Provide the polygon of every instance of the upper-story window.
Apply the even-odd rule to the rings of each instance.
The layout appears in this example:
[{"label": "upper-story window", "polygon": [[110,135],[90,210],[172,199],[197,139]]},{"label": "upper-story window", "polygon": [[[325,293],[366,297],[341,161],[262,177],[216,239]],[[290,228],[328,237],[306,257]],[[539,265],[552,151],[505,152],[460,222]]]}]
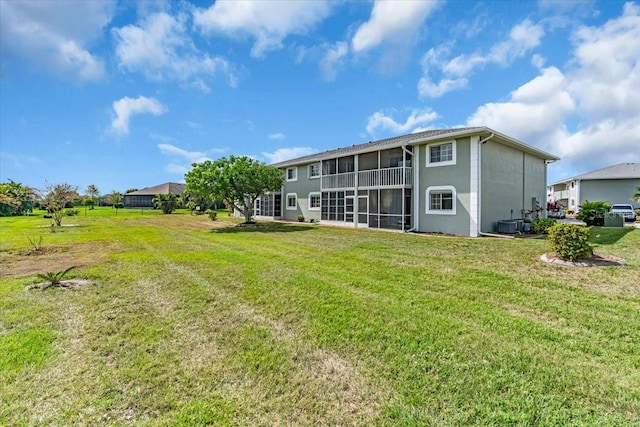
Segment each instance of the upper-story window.
[{"label": "upper-story window", "polygon": [[286,168],[286,181],[297,181],[297,167]]},{"label": "upper-story window", "polygon": [[321,168],[320,163],[314,163],[309,165],[309,178],[319,178],[320,176]]},{"label": "upper-story window", "polygon": [[428,153],[427,154],[427,167],[451,165],[456,164],[456,141],[450,141],[448,142],[431,144],[427,146]]}]

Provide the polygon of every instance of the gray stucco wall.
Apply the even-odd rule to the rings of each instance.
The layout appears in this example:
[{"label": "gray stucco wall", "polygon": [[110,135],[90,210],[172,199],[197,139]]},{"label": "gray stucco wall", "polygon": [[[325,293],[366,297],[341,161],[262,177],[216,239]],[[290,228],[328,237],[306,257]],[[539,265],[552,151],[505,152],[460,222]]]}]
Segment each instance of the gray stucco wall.
[{"label": "gray stucco wall", "polygon": [[640,203],[629,200],[636,192],[636,188],[640,186],[640,179],[612,179],[610,180],[586,180],[580,181],[580,203],[586,200],[591,201],[604,201],[611,204],[620,203],[631,203],[636,209],[640,208]]},{"label": "gray stucco wall", "polygon": [[546,160],[490,140],[486,143],[481,145],[481,183],[480,187],[481,209],[481,232],[488,232],[495,231],[499,220],[522,218],[522,210],[532,210],[532,198],[537,198],[541,207],[545,208],[546,194]]},{"label": "gray stucco wall", "polygon": [[[309,178],[309,165],[301,165],[297,167],[297,181],[285,181],[283,186],[282,199],[283,219],[297,221],[298,215],[303,215],[308,223],[311,219],[320,221],[320,210],[309,210],[309,193],[316,192],[320,192],[320,178]],[[287,209],[287,194],[294,193],[297,195],[297,206],[295,210]],[[284,171],[286,175],[286,167]]]},{"label": "gray stucco wall", "polygon": [[[419,182],[418,189],[414,191],[415,196],[419,198],[418,207],[419,220],[418,231],[427,232],[437,232],[460,235],[469,235],[470,216],[469,211],[470,199],[469,195],[470,187],[470,138],[456,139],[456,164],[447,166],[427,167],[428,145],[423,145],[414,148],[419,151],[419,160],[416,166],[419,167]],[[435,186],[453,186],[456,191],[456,215],[426,214],[428,199],[426,192],[428,188]]]}]

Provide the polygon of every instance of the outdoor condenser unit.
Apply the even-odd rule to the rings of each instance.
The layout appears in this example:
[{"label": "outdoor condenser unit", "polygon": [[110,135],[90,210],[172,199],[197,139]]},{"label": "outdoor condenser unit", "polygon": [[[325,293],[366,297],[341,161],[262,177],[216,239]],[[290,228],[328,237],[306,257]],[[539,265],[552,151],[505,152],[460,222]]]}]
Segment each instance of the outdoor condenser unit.
[{"label": "outdoor condenser unit", "polygon": [[515,221],[498,221],[498,232],[500,233],[511,234],[515,234],[518,230],[518,225],[517,221],[513,220]]}]

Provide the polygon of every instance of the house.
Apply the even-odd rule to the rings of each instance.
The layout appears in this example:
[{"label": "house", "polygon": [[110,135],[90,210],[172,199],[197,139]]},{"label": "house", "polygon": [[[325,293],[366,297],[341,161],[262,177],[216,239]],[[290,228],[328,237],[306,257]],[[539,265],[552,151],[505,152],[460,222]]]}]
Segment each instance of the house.
[{"label": "house", "polygon": [[123,196],[123,203],[125,208],[154,208],[154,204],[153,200],[156,195],[161,194],[173,194],[177,196],[181,196],[185,189],[185,184],[179,183],[170,183],[170,182],[151,187],[143,188],[143,189],[128,193]]},{"label": "house", "polygon": [[255,217],[278,218],[295,221],[299,216],[325,224],[421,232],[434,232],[477,237],[482,233],[497,231],[498,221],[521,218],[539,210],[545,198],[547,163],[558,160],[556,156],[542,151],[486,127],[470,127],[453,129],[431,130],[327,151],[274,164],[283,171],[286,176],[281,192],[266,195],[255,203]]},{"label": "house", "polygon": [[579,207],[585,200],[592,201],[603,201],[611,204],[620,203],[631,203],[636,209],[640,208],[640,202],[631,201],[630,198],[637,192],[636,188],[640,187],[640,163],[622,163],[558,181],[549,185],[547,189],[547,202],[558,202],[571,211],[577,211]]}]

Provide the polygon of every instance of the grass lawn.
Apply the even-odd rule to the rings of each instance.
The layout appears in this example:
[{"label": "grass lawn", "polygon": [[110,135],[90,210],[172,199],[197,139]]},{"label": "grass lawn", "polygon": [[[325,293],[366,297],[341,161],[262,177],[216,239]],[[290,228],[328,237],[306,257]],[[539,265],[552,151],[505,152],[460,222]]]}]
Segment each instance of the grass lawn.
[{"label": "grass lawn", "polygon": [[[472,239],[333,228],[302,224],[261,223],[251,228],[229,227],[235,221],[221,214],[218,221],[181,212],[166,216],[154,211],[97,209],[63,221],[77,226],[52,229],[43,217],[0,218],[0,425],[390,425],[578,425],[611,426],[640,425],[640,229],[592,229],[595,252],[625,258],[629,265],[617,267],[571,268],[543,264],[538,257],[549,249],[545,239]],[[91,279],[92,284],[72,289],[28,290],[38,274],[74,266],[69,277]],[[42,254],[33,254],[31,243],[42,235]]]}]

